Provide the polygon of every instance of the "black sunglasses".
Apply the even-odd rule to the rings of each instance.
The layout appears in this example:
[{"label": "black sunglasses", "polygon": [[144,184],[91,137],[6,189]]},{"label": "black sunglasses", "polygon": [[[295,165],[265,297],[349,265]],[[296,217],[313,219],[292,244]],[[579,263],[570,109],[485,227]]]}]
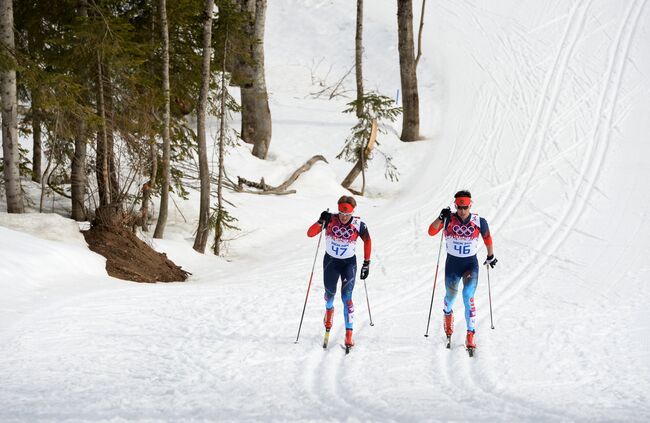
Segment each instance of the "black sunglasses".
[{"label": "black sunglasses", "polygon": [[469,208],[469,206],[457,206],[456,208],[459,210],[465,210]]}]

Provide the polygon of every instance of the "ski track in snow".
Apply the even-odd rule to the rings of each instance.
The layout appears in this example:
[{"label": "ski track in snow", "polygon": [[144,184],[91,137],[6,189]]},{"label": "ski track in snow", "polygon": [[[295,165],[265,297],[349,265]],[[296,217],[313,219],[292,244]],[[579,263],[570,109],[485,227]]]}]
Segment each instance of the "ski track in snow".
[{"label": "ski track in snow", "polygon": [[[505,200],[501,201],[502,206],[493,224],[497,231],[512,214],[516,204],[520,203],[532,178],[533,173],[537,166],[551,117],[555,108],[565,74],[574,48],[579,39],[583,29],[587,10],[593,0],[584,0],[576,3],[570,15],[568,23],[557,53],[554,59],[554,64],[548,75],[543,89],[539,96],[538,106],[530,125],[529,130],[524,140],[524,146],[519,155],[510,182],[510,187],[505,196]],[[522,176],[526,174],[524,182],[520,185],[518,181]],[[527,172],[523,172],[525,168]]]},{"label": "ski track in snow", "polygon": [[[517,296],[530,284],[574,229],[578,218],[583,212],[602,166],[607,148],[613,115],[625,65],[628,60],[627,54],[645,4],[645,0],[638,0],[631,3],[620,26],[613,45],[607,72],[604,76],[600,102],[594,115],[597,119],[592,138],[575,186],[563,211],[551,230],[547,232],[534,256],[522,264],[505,282],[508,287],[508,291],[500,291],[494,305],[498,309],[503,307]],[[506,207],[499,210],[496,227],[501,227],[512,213],[514,204],[518,203],[524,198],[535,170],[539,162],[539,157],[554,109],[562,78],[567,68],[570,52],[574,48],[584,24],[587,9],[591,2],[577,3],[574,9],[553,68],[545,88],[541,96],[542,100],[532,126],[533,132],[526,139],[526,147],[519,156],[512,185],[506,196]],[[494,392],[498,382],[484,373],[477,377],[468,364],[462,367],[472,384],[496,400],[516,405],[518,399],[502,392]],[[534,164],[532,168],[527,168],[525,181],[521,189],[515,181],[520,178],[523,164],[532,160]],[[531,139],[537,140],[531,160],[529,151]],[[557,413],[549,412],[546,418],[562,418]],[[510,198],[515,188],[520,188],[519,193],[514,199]],[[484,311],[478,320],[485,321],[488,317]],[[567,44],[568,34],[573,34]],[[538,120],[543,115],[541,126]]]}]

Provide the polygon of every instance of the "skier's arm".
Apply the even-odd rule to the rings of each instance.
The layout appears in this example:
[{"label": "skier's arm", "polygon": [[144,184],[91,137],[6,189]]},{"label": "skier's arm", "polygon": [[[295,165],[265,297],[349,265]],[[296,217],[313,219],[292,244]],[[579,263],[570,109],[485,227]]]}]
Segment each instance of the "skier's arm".
[{"label": "skier's arm", "polygon": [[485,245],[487,249],[488,256],[493,256],[493,243],[490,232],[487,222],[484,218],[480,218],[481,235],[483,239]]},{"label": "skier's arm", "polygon": [[371,255],[372,243],[367,226],[362,221],[359,233],[359,234],[364,243],[364,260],[370,260]]},{"label": "skier's arm", "polygon": [[320,216],[317,222],[310,227],[307,232],[308,237],[313,237],[321,232],[322,228],[327,225],[330,221],[331,217],[331,213],[328,211],[323,211]]},{"label": "skier's arm", "polygon": [[313,237],[321,232],[322,228],[322,227],[321,223],[317,222],[310,226],[310,227],[307,232],[307,236],[309,237]]},{"label": "skier's arm", "polygon": [[449,221],[451,215],[451,211],[449,207],[447,207],[442,209],[437,219],[435,219],[433,223],[429,226],[428,232],[430,236],[436,235],[443,227],[443,220]]},{"label": "skier's arm", "polygon": [[432,222],[428,229],[428,233],[430,236],[434,236],[442,229],[443,225],[442,220],[438,218]]}]

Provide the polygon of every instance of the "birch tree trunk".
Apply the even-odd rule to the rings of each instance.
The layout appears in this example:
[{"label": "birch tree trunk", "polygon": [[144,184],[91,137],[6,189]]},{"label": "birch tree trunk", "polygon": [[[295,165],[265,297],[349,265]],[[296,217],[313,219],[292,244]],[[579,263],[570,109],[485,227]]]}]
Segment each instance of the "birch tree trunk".
[{"label": "birch tree trunk", "polygon": [[204,18],[203,27],[203,58],[201,74],[201,86],[199,102],[197,110],[197,131],[199,162],[200,192],[200,206],[198,228],[193,248],[199,252],[204,254],[209,234],[210,194],[210,179],[207,156],[206,137],[206,112],[209,89],[210,77],[210,62],[212,54],[211,41],[212,43],[212,19],[214,7],[214,0],[205,0]]},{"label": "birch tree trunk", "polygon": [[168,210],[170,179],[170,92],[169,69],[169,40],[168,25],[166,9],[166,0],[159,0],[160,21],[163,43],[163,62],[162,75],[164,106],[163,121],[163,135],[162,133],[163,142],[162,176],[160,209],[156,227],[154,231],[154,238],[161,238],[163,237],[168,215]]},{"label": "birch tree trunk", "polygon": [[355,48],[355,63],[356,75],[357,97],[357,105],[356,116],[360,119],[363,113],[363,78],[362,65],[363,45],[362,41],[363,37],[363,0],[357,0],[357,18],[356,25]]},{"label": "birch tree trunk", "polygon": [[403,141],[414,141],[420,139],[419,130],[419,101],[414,48],[412,0],[398,0],[398,45],[400,65],[400,70],[403,104],[403,123],[402,132],[400,138]]},{"label": "birch tree trunk", "polygon": [[[2,114],[3,172],[7,204],[7,212],[12,213],[23,213],[24,209],[19,166],[20,158],[19,154],[17,133],[18,129],[17,120],[17,92],[15,64],[11,64],[9,68],[0,72],[0,89]],[[12,0],[0,0],[0,46],[11,58],[15,49],[13,13],[13,5]]]},{"label": "birch tree trunk", "polygon": [[252,154],[261,159],[266,159],[271,141],[272,131],[271,115],[268,103],[268,96],[265,79],[264,62],[264,37],[267,0],[238,0],[242,10],[250,13],[250,22],[247,29],[247,34],[250,39],[246,41],[247,46],[250,51],[250,60],[238,60],[236,72],[240,75],[241,83],[242,120],[241,135],[243,140],[254,145]]}]

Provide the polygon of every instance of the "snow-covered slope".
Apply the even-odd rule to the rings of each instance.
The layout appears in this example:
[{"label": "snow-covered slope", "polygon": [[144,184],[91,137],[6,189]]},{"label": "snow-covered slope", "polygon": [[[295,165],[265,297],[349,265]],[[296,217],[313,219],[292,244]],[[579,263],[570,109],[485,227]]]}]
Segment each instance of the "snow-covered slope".
[{"label": "snow-covered slope", "polygon": [[[362,282],[355,288],[356,350],[347,356],[336,345],[343,337],[339,300],[329,351],[321,349],[323,303],[321,245],[299,343],[294,344],[317,242],[304,234],[323,208],[333,208],[349,164],[334,159],[354,119],[340,113],[347,99],[313,99],[312,73],[341,77],[353,63],[354,2],[339,0],[281,0],[269,2],[266,51],[275,132],[268,163],[250,157],[244,145],[230,153],[231,174],[279,183],[313,154],[325,154],[330,164],[319,163],[295,183],[296,195],[277,197],[229,194],[242,231],[234,235],[226,259],[199,255],[190,250],[195,204],[181,205],[188,223],[173,209],[168,239],[152,243],[194,274],[186,284],[137,285],[101,276],[101,260],[86,250],[57,241],[48,241],[1,227],[0,421],[335,421],[647,421],[650,417],[650,316],[646,286],[650,275],[649,167],[650,99],[650,10],[645,0],[439,1],[426,4],[424,52],[419,71],[425,142],[405,145],[397,140],[398,125],[381,143],[403,173],[398,185],[382,180],[381,156],[369,171],[368,197],[359,199],[358,212],[368,224],[373,238],[373,261],[367,284],[374,325],[370,326]],[[490,222],[499,264],[490,273],[495,330],[490,329],[486,271],[482,268],[477,297],[477,356],[470,360],[462,347],[463,320],[458,318],[451,351],[444,349],[441,321],[443,283],[438,280],[429,339],[424,336],[439,242],[425,233],[430,222],[461,187],[474,192],[474,210]],[[366,2],[365,66],[367,86],[392,96],[399,86],[394,1]],[[59,255],[66,264],[39,269],[51,253]]]}]

